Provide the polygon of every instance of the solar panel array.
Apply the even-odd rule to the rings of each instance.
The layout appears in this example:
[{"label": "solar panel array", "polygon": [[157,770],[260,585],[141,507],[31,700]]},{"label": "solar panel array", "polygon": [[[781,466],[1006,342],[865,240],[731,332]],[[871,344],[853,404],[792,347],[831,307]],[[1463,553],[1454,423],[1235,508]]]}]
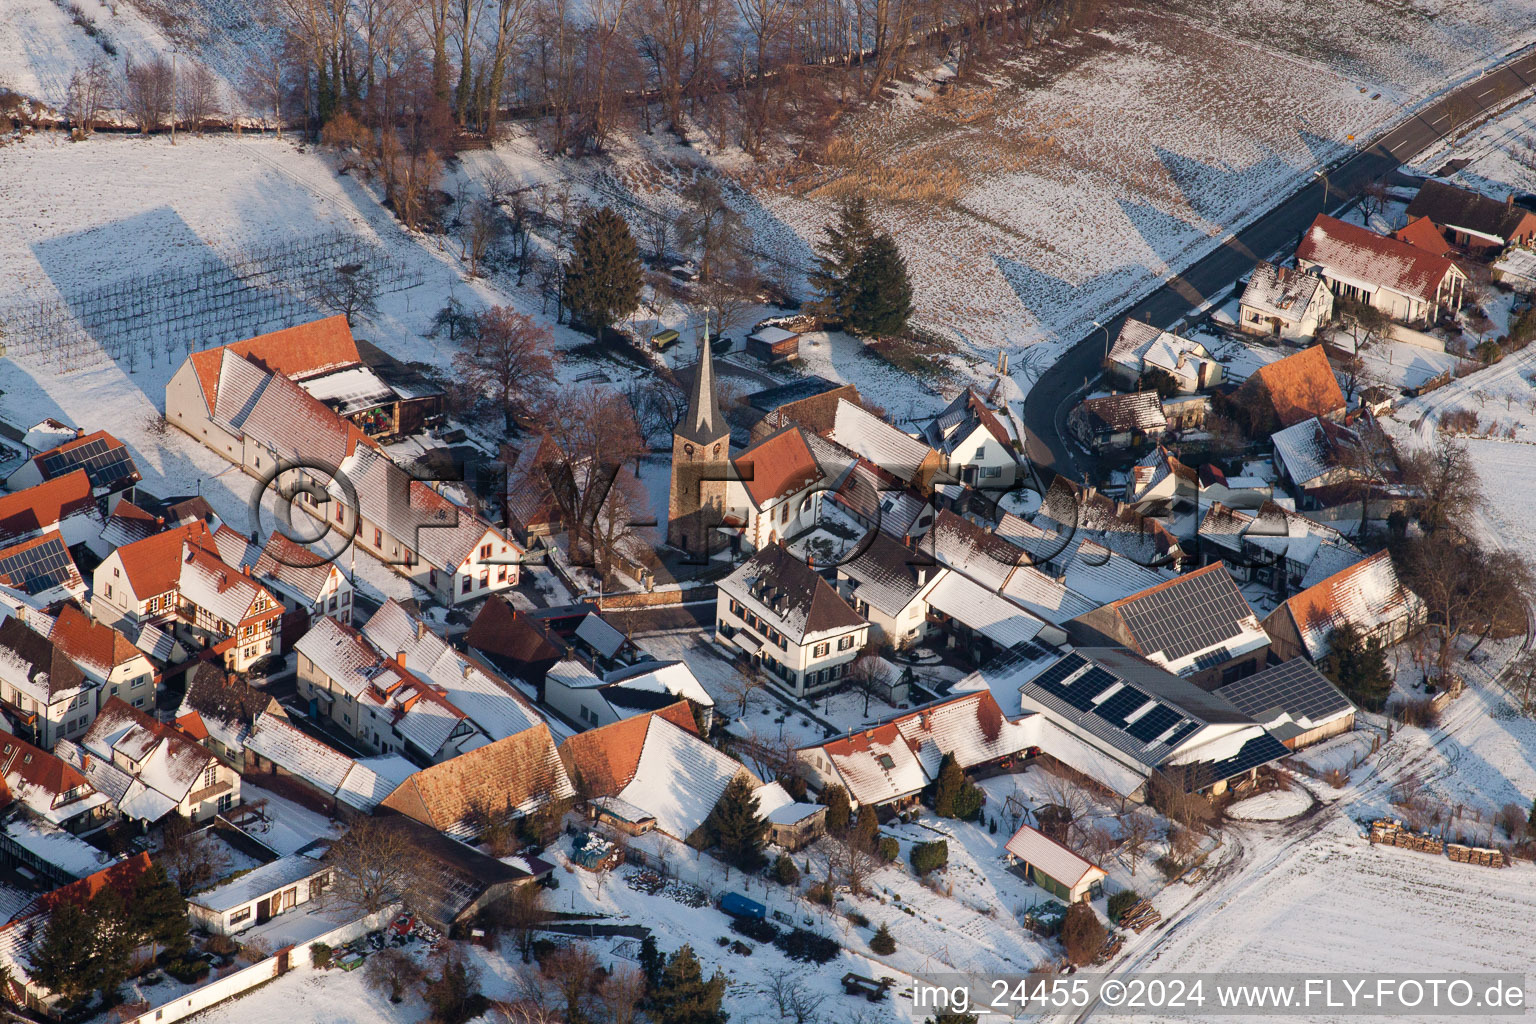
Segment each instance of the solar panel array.
[{"label": "solar panel array", "polygon": [[119,481],[131,478],[137,474],[137,469],[126,447],[103,438],[95,438],[87,443],[43,457],[42,467],[46,476],[52,479],[77,469],[85,469],[92,487],[108,486]]},{"label": "solar panel array", "polygon": [[1060,695],[1063,681],[1081,669],[1087,664],[1086,660],[1076,653],[1070,653],[1032,680],[1034,684],[1053,693]]},{"label": "solar panel array", "polygon": [[1201,787],[1236,776],[1257,767],[1290,755],[1291,751],[1267,731],[1262,733],[1245,743],[1236,755],[1223,761],[1198,764],[1196,773],[1197,785]]},{"label": "solar panel array", "polygon": [[1127,732],[1137,739],[1147,743],[1152,742],[1179,722],[1181,715],[1165,705],[1159,704],[1139,717],[1127,727]]},{"label": "solar panel array", "polygon": [[73,576],[73,563],[61,538],[54,536],[40,544],[7,554],[0,554],[0,579],[9,579],[12,585],[30,594],[36,594],[68,582]]},{"label": "solar panel array", "polygon": [[1095,698],[1112,687],[1119,681],[1115,676],[1095,665],[1063,689],[1062,696],[1070,703],[1081,711],[1089,711],[1093,706]]},{"label": "solar panel array", "polygon": [[1135,687],[1127,685],[1093,707],[1095,714],[1114,725],[1124,728],[1127,716],[1144,705],[1149,699],[1145,693]]},{"label": "solar panel array", "polygon": [[1194,665],[1194,671],[1201,671],[1221,664],[1230,659],[1231,655],[1226,645],[1221,645],[1208,652],[1197,656]]},{"label": "solar panel array", "polygon": [[1246,714],[1257,716],[1275,709],[1282,709],[1295,718],[1305,717],[1317,722],[1348,709],[1350,704],[1346,697],[1310,663],[1301,658],[1296,658],[1220,688],[1219,693]]},{"label": "solar panel array", "polygon": [[1238,623],[1254,614],[1227,572],[1218,571],[1186,576],[1169,586],[1130,600],[1119,606],[1120,614],[1143,653],[1162,652],[1168,660],[1175,661],[1229,639],[1241,632]]},{"label": "solar panel array", "polygon": [[1200,727],[1198,722],[1189,721],[1174,731],[1165,742],[1168,747],[1175,747],[1185,738]]}]

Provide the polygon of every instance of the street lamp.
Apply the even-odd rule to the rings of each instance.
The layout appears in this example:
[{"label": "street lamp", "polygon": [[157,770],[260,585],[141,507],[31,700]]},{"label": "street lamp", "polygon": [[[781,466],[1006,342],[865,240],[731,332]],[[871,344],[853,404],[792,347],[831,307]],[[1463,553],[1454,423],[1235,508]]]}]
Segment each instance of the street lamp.
[{"label": "street lamp", "polygon": [[1323,208],[1325,213],[1328,207],[1329,193],[1330,189],[1328,175],[1326,169],[1321,168],[1313,172],[1314,176],[1321,178],[1324,186],[1324,191]]},{"label": "street lamp", "polygon": [[1105,337],[1105,352],[1104,357],[1107,362],[1109,354],[1110,338],[1109,328],[1105,325],[1094,319],[1092,323],[1095,328],[1103,330]]}]

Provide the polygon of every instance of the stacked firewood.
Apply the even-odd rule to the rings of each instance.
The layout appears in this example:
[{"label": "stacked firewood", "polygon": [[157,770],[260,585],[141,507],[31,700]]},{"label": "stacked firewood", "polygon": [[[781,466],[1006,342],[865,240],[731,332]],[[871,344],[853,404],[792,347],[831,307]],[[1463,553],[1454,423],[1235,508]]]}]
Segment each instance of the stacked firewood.
[{"label": "stacked firewood", "polygon": [[1118,922],[1121,927],[1129,929],[1139,934],[1143,932],[1149,927],[1161,920],[1161,915],[1148,900],[1142,899],[1123,913]]}]

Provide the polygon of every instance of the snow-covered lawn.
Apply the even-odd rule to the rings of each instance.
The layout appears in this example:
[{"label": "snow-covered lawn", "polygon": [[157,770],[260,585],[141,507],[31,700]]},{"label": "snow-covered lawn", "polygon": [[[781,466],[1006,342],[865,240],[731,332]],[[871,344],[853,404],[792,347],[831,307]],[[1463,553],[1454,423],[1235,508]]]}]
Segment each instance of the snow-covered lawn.
[{"label": "snow-covered lawn", "polygon": [[1268,821],[1289,819],[1305,812],[1313,802],[1308,792],[1298,786],[1288,790],[1273,790],[1233,803],[1227,810],[1229,816],[1240,820],[1255,821]]}]

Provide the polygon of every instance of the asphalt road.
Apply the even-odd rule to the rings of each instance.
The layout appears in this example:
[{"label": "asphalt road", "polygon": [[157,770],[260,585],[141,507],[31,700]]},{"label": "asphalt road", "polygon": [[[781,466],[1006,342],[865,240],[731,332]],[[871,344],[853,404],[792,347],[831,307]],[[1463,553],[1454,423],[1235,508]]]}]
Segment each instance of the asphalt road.
[{"label": "asphalt road", "polygon": [[[1292,248],[1317,214],[1359,194],[1370,182],[1381,180],[1438,140],[1452,125],[1475,119],[1522,92],[1536,92],[1536,50],[1529,50],[1447,94],[1362,150],[1329,167],[1325,178],[1315,178],[1300,190],[1128,310],[1106,322],[1109,339],[1116,336],[1128,315],[1166,328],[1203,303],[1226,292],[1260,260],[1281,249]],[[1081,478],[1080,466],[1065,437],[1066,416],[1087,381],[1097,376],[1106,351],[1106,331],[1096,327],[1050,367],[1032,387],[1023,406],[1027,453],[1039,469]]]}]

